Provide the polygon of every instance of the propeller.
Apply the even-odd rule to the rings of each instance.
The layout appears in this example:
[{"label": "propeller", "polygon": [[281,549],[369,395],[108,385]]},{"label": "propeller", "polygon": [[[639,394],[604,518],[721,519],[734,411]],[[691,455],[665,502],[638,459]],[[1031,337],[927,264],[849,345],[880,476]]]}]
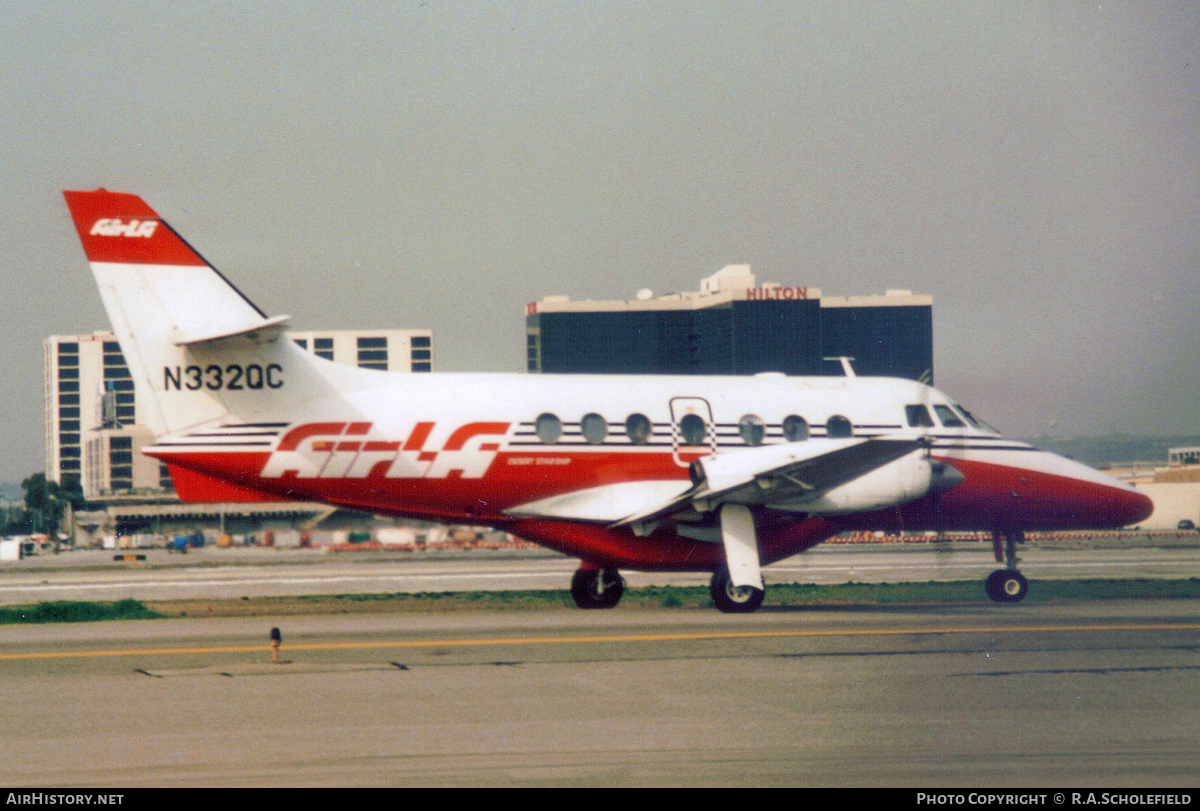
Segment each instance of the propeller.
[{"label": "propeller", "polygon": [[[932,521],[937,541],[945,541],[945,536],[941,500],[941,494],[948,488],[938,487],[932,487],[930,497],[930,502],[932,514]],[[930,399],[930,395],[932,383],[932,370],[928,369],[923,372],[918,381],[921,386],[921,404],[928,419],[933,421]],[[941,476],[945,474],[946,463],[934,461],[932,457],[933,440],[929,435],[928,427],[925,433],[925,458],[930,464],[936,481],[940,480]]]}]

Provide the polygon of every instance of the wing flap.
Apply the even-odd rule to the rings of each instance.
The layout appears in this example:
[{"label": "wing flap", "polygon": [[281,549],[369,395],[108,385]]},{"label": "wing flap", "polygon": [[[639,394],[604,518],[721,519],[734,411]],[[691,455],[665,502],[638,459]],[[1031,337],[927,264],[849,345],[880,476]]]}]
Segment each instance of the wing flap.
[{"label": "wing flap", "polygon": [[660,505],[665,501],[669,501],[690,488],[691,484],[685,480],[648,481],[625,482],[584,489],[524,504],[508,509],[506,513],[515,517],[528,518],[536,517],[611,523],[631,514]]}]

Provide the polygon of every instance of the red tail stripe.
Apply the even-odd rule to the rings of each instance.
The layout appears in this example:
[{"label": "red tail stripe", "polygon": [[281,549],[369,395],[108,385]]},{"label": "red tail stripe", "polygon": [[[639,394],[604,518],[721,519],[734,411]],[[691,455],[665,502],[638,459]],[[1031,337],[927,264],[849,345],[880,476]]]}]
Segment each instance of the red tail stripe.
[{"label": "red tail stripe", "polygon": [[207,266],[206,262],[185,242],[137,195],[98,189],[94,191],[63,191],[88,260],[92,262],[190,266]]}]

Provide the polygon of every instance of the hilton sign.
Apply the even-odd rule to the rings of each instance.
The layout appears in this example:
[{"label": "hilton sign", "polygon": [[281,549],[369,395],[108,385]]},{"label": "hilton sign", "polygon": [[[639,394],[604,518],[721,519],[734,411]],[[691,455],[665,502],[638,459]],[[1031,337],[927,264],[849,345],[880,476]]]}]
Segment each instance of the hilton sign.
[{"label": "hilton sign", "polygon": [[769,288],[747,288],[746,293],[747,300],[808,300],[809,287],[771,287]]}]

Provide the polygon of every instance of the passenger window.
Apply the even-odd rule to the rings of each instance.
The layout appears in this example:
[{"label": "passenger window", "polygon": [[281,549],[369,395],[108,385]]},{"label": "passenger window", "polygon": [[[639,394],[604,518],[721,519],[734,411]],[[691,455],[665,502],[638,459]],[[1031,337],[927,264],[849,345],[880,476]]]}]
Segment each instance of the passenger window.
[{"label": "passenger window", "polygon": [[766,427],[765,423],[758,415],[749,414],[744,416],[740,419],[738,424],[739,432],[745,444],[753,446],[761,445],[764,439]]},{"label": "passenger window", "polygon": [[638,413],[634,413],[629,416],[625,422],[625,431],[631,443],[635,445],[643,445],[647,443],[650,437],[652,427],[650,421],[645,415]]},{"label": "passenger window", "polygon": [[548,444],[555,444],[562,435],[562,424],[560,420],[556,415],[548,413],[544,413],[537,418],[535,425],[537,435],[542,442]]},{"label": "passenger window", "polygon": [[926,406],[922,405],[906,405],[905,410],[909,427],[935,427],[935,424]]},{"label": "passenger window", "polygon": [[794,415],[790,415],[785,417],[782,423],[782,431],[784,438],[787,442],[796,442],[808,440],[810,434],[808,423],[804,418]]},{"label": "passenger window", "polygon": [[934,408],[938,416],[944,427],[951,428],[961,428],[966,427],[964,423],[955,413],[952,409],[944,405],[935,405]]},{"label": "passenger window", "polygon": [[589,413],[582,418],[581,425],[581,430],[586,441],[590,444],[597,444],[601,443],[606,439],[608,431],[608,425],[606,420],[600,415],[593,413]]},{"label": "passenger window", "polygon": [[689,446],[697,446],[705,444],[705,439],[707,428],[705,421],[696,414],[687,414],[680,419],[678,427],[681,439],[681,444]]},{"label": "passenger window", "polygon": [[839,415],[836,415],[829,418],[826,425],[828,438],[847,438],[853,436],[853,426],[849,419]]}]

